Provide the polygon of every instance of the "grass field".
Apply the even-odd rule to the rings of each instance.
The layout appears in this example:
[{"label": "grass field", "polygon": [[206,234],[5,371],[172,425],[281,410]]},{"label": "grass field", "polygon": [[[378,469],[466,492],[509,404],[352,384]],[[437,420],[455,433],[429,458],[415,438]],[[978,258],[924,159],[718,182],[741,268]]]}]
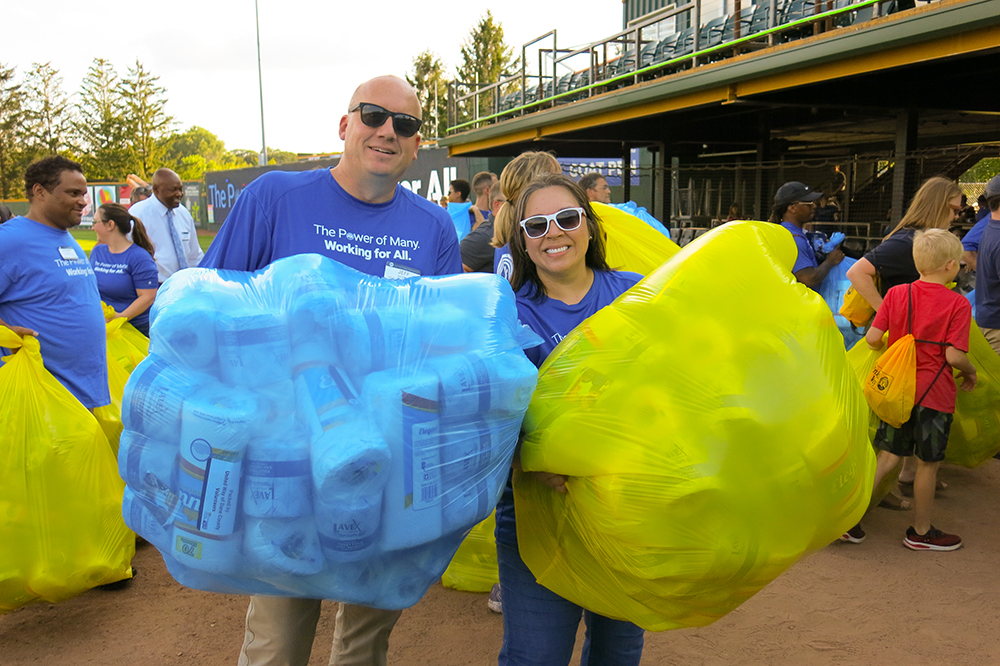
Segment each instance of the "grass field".
[{"label": "grass field", "polygon": [[[80,244],[83,250],[89,255],[91,250],[96,243],[96,234],[92,229],[86,228],[75,228],[70,232]],[[198,232],[198,238],[199,244],[203,251],[207,251],[208,247],[214,239],[216,233]]]}]

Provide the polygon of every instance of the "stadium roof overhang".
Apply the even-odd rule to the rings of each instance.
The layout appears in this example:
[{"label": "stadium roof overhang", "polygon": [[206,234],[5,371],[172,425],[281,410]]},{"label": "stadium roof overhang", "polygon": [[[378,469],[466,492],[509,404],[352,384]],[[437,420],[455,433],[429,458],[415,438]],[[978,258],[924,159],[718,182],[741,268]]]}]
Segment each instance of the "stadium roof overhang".
[{"label": "stadium roof overhang", "polygon": [[1000,142],[1000,0],[942,0],[911,10],[703,65],[688,70],[449,136],[440,141],[453,155],[512,156],[526,150],[554,150],[561,156],[621,156],[628,147],[663,145],[668,155],[684,158],[759,154],[765,144],[769,153],[793,151],[802,158],[892,150],[896,144],[902,110],[916,121],[917,148]]}]

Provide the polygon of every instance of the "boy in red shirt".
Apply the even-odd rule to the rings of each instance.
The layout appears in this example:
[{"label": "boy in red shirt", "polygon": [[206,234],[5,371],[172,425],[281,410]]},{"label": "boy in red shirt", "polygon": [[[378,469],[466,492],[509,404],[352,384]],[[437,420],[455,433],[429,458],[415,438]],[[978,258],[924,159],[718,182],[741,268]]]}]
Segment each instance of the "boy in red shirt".
[{"label": "boy in red shirt", "polygon": [[[934,528],[930,523],[939,464],[944,458],[956,401],[956,387],[951,368],[958,370],[962,389],[970,392],[976,384],[976,370],[967,357],[972,308],[969,301],[944,286],[955,279],[963,253],[962,243],[946,230],[934,228],[914,234],[913,257],[921,279],[913,283],[895,286],[888,291],[865,339],[872,350],[882,349],[885,329],[889,331],[889,346],[910,331],[916,340],[916,390],[914,407],[909,420],[898,429],[880,421],[874,443],[878,452],[874,488],[905,456],[916,455],[918,463],[914,485],[915,516],[913,525],[907,529],[903,544],[912,550],[952,551],[962,546],[961,537]],[[865,538],[859,524],[843,536],[842,540],[859,543]],[[912,306],[912,329],[907,329]]]}]

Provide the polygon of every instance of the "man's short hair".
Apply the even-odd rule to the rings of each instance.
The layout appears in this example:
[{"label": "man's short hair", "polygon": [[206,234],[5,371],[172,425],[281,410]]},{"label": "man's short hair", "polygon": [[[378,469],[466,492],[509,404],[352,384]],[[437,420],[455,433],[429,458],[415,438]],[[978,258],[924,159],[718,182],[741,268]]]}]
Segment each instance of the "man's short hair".
[{"label": "man's short hair", "polygon": [[992,212],[997,212],[1000,208],[1000,174],[999,174],[992,177],[987,183],[984,193],[987,204]]},{"label": "man's short hair", "polygon": [[584,175],[578,182],[578,183],[584,190],[595,189],[597,182],[601,179],[607,180],[605,176],[597,172],[591,172]]},{"label": "man's short hair", "polygon": [[58,155],[54,155],[35,162],[27,168],[24,178],[26,197],[30,202],[33,198],[33,188],[36,183],[42,185],[49,193],[58,185],[63,171],[75,171],[83,173],[81,164]]},{"label": "man's short hair", "polygon": [[482,196],[487,188],[491,187],[496,175],[490,172],[484,171],[476,174],[472,181],[472,189],[475,193],[477,197]]},{"label": "man's short hair", "polygon": [[915,266],[921,275],[931,273],[943,269],[947,263],[953,260],[960,261],[964,252],[962,242],[953,234],[943,229],[937,228],[933,228],[923,231],[916,231],[913,240],[913,254]]},{"label": "man's short hair", "polygon": [[463,202],[468,200],[470,192],[470,186],[467,180],[457,179],[450,182],[454,190],[460,193]]},{"label": "man's short hair", "polygon": [[489,192],[489,206],[491,210],[493,205],[498,198],[502,196],[502,184],[498,181],[491,185]]}]

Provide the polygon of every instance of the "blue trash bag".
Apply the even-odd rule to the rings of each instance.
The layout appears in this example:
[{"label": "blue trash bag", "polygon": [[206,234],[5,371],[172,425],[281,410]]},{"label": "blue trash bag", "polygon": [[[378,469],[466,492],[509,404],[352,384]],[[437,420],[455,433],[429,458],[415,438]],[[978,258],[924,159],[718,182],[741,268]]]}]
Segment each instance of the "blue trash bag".
[{"label": "blue trash bag", "polygon": [[654,217],[643,207],[638,206],[635,202],[631,201],[619,204],[609,204],[642,220],[661,233],[669,238],[670,236],[669,230],[659,221]]},{"label": "blue trash bag", "polygon": [[469,212],[473,204],[471,202],[459,203],[449,202],[447,210],[453,222],[460,242],[471,230],[472,223],[470,217]]},{"label": "blue trash bag", "polygon": [[170,572],[180,584],[207,591],[330,599],[388,609],[414,605],[443,572],[470,528],[490,515],[506,480],[521,423],[537,381],[537,370],[521,351],[542,341],[518,322],[513,292],[506,280],[486,273],[392,281],[368,276],[319,255],[296,255],[254,273],[196,268],[176,273],[161,288],[153,308],[149,356],[137,367],[125,388],[119,470],[127,485],[123,503],[125,523],[159,549]]},{"label": "blue trash bag", "polygon": [[864,331],[860,329],[855,329],[849,321],[839,313],[843,303],[845,293],[852,284],[846,275],[848,269],[857,262],[853,258],[845,257],[841,262],[832,268],[819,287],[818,292],[827,303],[833,313],[834,319],[844,339],[846,349],[850,349],[859,340],[864,337]]},{"label": "blue trash bag", "polygon": [[975,289],[971,290],[973,291],[968,292],[965,296],[970,303],[972,307],[972,317],[975,321],[976,311],[976,306]]}]

